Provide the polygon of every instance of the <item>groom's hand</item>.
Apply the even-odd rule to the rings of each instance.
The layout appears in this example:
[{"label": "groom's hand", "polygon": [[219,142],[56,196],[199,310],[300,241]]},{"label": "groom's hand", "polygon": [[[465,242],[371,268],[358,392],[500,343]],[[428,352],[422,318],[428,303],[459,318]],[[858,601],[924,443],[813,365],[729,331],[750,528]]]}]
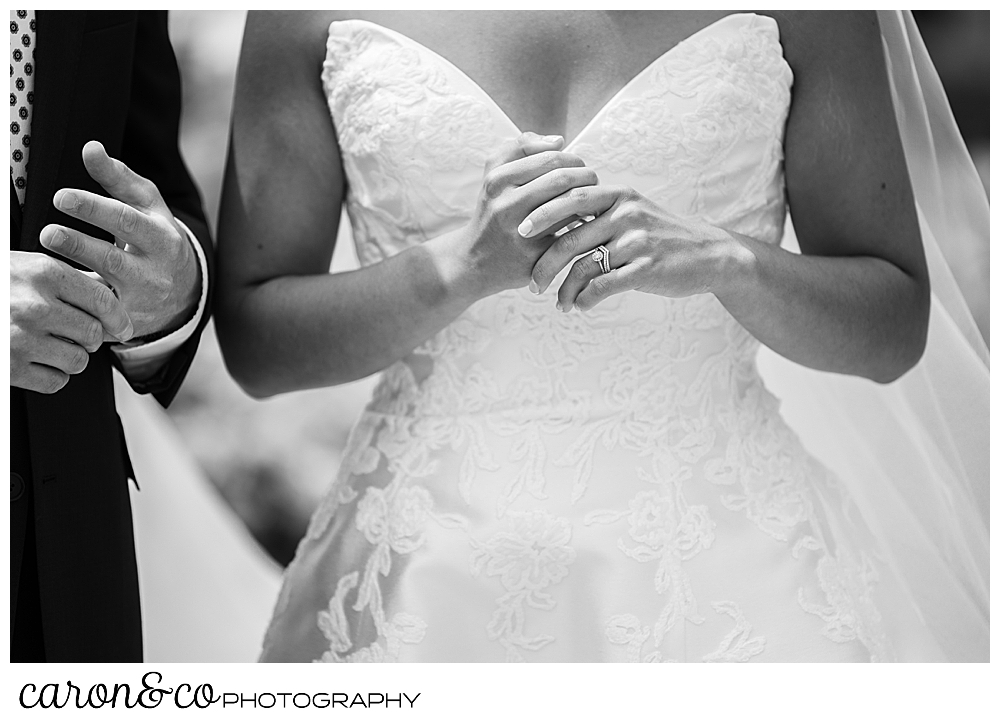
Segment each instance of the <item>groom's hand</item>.
[{"label": "groom's hand", "polygon": [[89,354],[97,350],[106,338],[124,342],[132,336],[132,325],[120,302],[106,285],[85,275],[63,262],[41,253],[10,251],[10,385],[42,393],[53,393],[65,386],[70,376],[84,371],[88,364]]},{"label": "groom's hand", "polygon": [[190,241],[152,182],[136,174],[123,163],[110,157],[100,143],[92,140],[83,147],[83,162],[88,172],[113,198],[77,189],[60,189],[54,196],[54,205],[61,211],[113,234],[117,243],[111,244],[62,225],[50,224],[42,230],[40,239],[43,246],[96,272],[111,285],[132,322],[136,339],[168,333],[182,326],[197,308],[202,281],[199,265]]}]

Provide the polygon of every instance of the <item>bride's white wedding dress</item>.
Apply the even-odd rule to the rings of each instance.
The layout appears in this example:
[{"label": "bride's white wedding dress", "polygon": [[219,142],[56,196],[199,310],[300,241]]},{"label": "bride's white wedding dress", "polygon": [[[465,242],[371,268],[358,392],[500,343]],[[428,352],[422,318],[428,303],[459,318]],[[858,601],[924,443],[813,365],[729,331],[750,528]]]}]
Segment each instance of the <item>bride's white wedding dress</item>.
[{"label": "bride's white wedding dress", "polygon": [[[808,455],[757,372],[758,344],[710,294],[675,300],[634,292],[615,296],[587,314],[555,309],[555,284],[539,298],[522,289],[487,298],[387,370],[352,434],[343,465],[288,569],[260,659],[267,661],[871,661],[944,658],[840,479]],[[702,220],[773,244],[781,241],[785,220],[782,137],[793,83],[772,18],[738,13],[710,25],[660,56],[610,100],[567,148],[597,170],[602,183],[630,185],[674,214]],[[347,206],[361,264],[370,264],[467,223],[474,208],[487,154],[520,132],[483,89],[447,60],[405,36],[367,21],[333,22],[322,76],[348,180]]]}]

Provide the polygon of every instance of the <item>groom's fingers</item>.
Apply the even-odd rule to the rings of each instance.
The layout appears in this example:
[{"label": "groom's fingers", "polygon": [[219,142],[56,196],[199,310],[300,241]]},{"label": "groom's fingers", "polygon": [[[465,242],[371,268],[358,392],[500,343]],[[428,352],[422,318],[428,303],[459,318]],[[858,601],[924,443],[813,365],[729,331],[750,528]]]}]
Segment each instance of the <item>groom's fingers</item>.
[{"label": "groom's fingers", "polygon": [[98,350],[104,341],[118,341],[117,337],[111,337],[96,318],[67,303],[61,303],[57,313],[50,314],[46,330],[50,335],[67,340],[92,353]]},{"label": "groom's fingers", "polygon": [[52,394],[60,390],[68,383],[70,376],[59,370],[44,364],[33,362],[28,364],[27,368],[24,372],[23,387],[44,394]]},{"label": "groom's fingers", "polygon": [[[112,289],[117,297],[119,293],[111,286],[109,282],[96,272],[91,271],[89,272],[80,272],[86,277],[90,278],[99,283],[112,288]],[[101,326],[101,331],[102,341],[107,342],[117,342],[121,340],[109,333]],[[96,322],[99,327],[101,322]],[[70,334],[68,338],[73,338]]]},{"label": "groom's fingers", "polygon": [[100,228],[123,240],[143,252],[153,251],[158,244],[166,240],[166,231],[157,221],[157,217],[146,214],[121,201],[78,189],[59,189],[53,199],[55,207],[70,216]]},{"label": "groom's fingers", "polygon": [[91,177],[96,181],[116,199],[142,210],[149,210],[163,206],[163,201],[154,183],[134,172],[124,163],[109,156],[101,143],[97,141],[89,141],[83,148],[82,154],[85,167]]},{"label": "groom's fingers", "polygon": [[65,265],[65,273],[61,275],[56,295],[62,301],[95,318],[116,341],[126,341],[133,336],[133,325],[121,302],[107,285],[90,278],[82,272]]},{"label": "groom's fingers", "polygon": [[74,229],[54,224],[50,224],[43,229],[39,237],[42,246],[66,258],[70,259],[95,272],[115,286],[119,286],[135,274],[135,262],[132,256],[112,243],[97,239]]},{"label": "groom's fingers", "polygon": [[49,335],[41,338],[35,351],[36,358],[34,362],[46,365],[68,375],[75,375],[83,372],[87,367],[89,360],[89,353],[85,348],[69,340],[53,335]]}]

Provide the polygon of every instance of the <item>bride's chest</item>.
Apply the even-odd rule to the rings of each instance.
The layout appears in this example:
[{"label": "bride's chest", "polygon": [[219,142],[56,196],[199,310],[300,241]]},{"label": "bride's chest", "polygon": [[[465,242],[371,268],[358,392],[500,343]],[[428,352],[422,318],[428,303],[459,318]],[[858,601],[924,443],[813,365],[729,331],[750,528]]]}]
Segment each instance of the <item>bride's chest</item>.
[{"label": "bride's chest", "polygon": [[724,16],[725,12],[660,11],[620,12],[565,11],[493,12],[367,13],[372,21],[415,42],[457,67],[503,110],[516,127],[544,134],[561,134],[568,140],[576,136],[611,97],[668,50]]},{"label": "bride's chest", "polygon": [[[734,220],[767,209],[769,219],[783,204],[780,171],[784,123],[790,102],[791,72],[784,60],[775,22],[763,16],[743,14],[723,17],[667,50],[580,113],[579,132],[570,132],[565,150],[578,154],[597,171],[602,183],[630,185],[674,213],[722,221],[735,231]],[[331,23],[322,80],[338,139],[349,188],[348,201],[360,245],[378,235],[394,249],[464,224],[475,205],[485,162],[500,144],[525,130],[548,131],[518,125],[501,102],[468,73],[442,54],[395,30],[360,19]]]}]

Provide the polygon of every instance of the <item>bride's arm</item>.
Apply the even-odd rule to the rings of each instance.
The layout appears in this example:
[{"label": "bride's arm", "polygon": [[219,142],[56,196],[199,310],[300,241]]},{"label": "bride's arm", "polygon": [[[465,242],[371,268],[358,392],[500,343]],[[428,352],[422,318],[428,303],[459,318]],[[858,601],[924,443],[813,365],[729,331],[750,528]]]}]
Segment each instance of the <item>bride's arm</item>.
[{"label": "bride's arm", "polygon": [[238,74],[229,152],[220,213],[218,256],[219,278],[215,309],[219,339],[229,371],[248,393],[257,396],[335,384],[363,377],[392,364],[446,325],[476,300],[503,289],[526,285],[532,266],[551,239],[527,241],[516,235],[516,226],[531,209],[573,187],[596,183],[596,175],[574,155],[558,152],[563,139],[527,134],[501,147],[488,164],[477,209],[469,225],[360,270],[332,275],[328,273],[346,185],[334,131],[320,81],[329,18],[311,13],[249,14]]},{"label": "bride's arm", "polygon": [[929,284],[909,179],[894,117],[875,13],[804,13],[778,15],[784,52],[795,74],[794,94],[785,136],[787,197],[802,252],[801,256],[722,229],[678,219],[629,189],[585,189],[575,194],[588,202],[574,205],[561,201],[535,211],[530,218],[556,210],[604,216],[564,236],[538,261],[532,279],[544,290],[561,267],[579,253],[603,243],[610,248],[614,271],[603,276],[589,256],[579,260],[559,294],[560,303],[588,309],[611,294],[633,288],[674,297],[711,291],[753,336],[779,353],[806,366],[867,377],[883,383],[897,378],[919,360],[925,343],[929,305]]}]

